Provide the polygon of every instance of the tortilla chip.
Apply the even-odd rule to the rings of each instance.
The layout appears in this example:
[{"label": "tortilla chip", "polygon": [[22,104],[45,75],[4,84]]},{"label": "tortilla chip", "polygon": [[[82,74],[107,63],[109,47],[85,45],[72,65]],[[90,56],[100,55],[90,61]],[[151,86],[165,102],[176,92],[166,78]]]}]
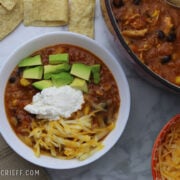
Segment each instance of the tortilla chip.
[{"label": "tortilla chip", "polygon": [[68,0],[28,0],[24,0],[24,25],[27,26],[57,26],[66,25],[68,22]]},{"label": "tortilla chip", "polygon": [[14,8],[16,4],[16,0],[0,0],[0,4],[9,11],[10,11]]},{"label": "tortilla chip", "polygon": [[70,16],[69,27],[69,31],[76,32],[82,34],[83,34],[92,38],[94,38],[94,23],[95,5],[95,0],[71,0],[70,9]]},{"label": "tortilla chip", "polygon": [[3,15],[10,13],[6,10],[8,9],[5,9],[1,4],[0,7],[0,16]]},{"label": "tortilla chip", "polygon": [[[1,4],[0,7],[1,17],[0,20],[0,40],[2,39],[15,29],[20,22],[22,21],[23,17],[23,4],[22,0],[18,0],[15,6],[11,11],[5,10],[5,7],[4,10],[3,8]],[[3,14],[2,12],[3,12],[5,13]],[[4,11],[2,11],[2,8],[3,10]]]}]

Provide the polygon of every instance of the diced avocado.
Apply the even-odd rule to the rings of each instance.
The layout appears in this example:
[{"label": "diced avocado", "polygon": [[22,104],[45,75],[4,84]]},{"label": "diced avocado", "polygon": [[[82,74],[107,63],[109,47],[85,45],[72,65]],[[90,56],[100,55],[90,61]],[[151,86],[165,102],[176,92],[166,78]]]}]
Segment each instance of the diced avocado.
[{"label": "diced avocado", "polygon": [[62,63],[64,64],[52,65],[45,65],[44,68],[44,79],[50,79],[52,74],[58,73],[61,72],[70,70],[70,65],[66,63]]},{"label": "diced avocado", "polygon": [[67,53],[62,53],[60,54],[55,54],[49,55],[49,64],[53,64],[68,63],[69,61],[69,54]]},{"label": "diced avocado", "polygon": [[29,57],[28,57],[20,61],[21,62],[17,65],[20,67],[34,66],[38,65],[42,65],[41,56],[39,55],[35,55],[37,56]]},{"label": "diced avocado", "polygon": [[94,72],[93,75],[93,79],[95,84],[98,84],[100,81],[100,73],[98,72]]},{"label": "diced avocado", "polygon": [[37,89],[42,90],[46,88],[54,86],[53,85],[53,84],[51,80],[39,80],[41,81],[37,81],[31,84]]},{"label": "diced avocado", "polygon": [[23,78],[28,79],[41,79],[43,74],[43,66],[37,66],[33,67],[27,68],[23,70]]},{"label": "diced avocado", "polygon": [[72,66],[71,71],[70,73],[75,76],[85,80],[89,81],[91,72],[91,67],[82,63],[74,63]]},{"label": "diced avocado", "polygon": [[91,65],[91,68],[92,72],[100,72],[100,64],[93,64],[95,65]]},{"label": "diced avocado", "polygon": [[70,84],[71,87],[81,90],[86,93],[88,92],[88,88],[87,83],[85,80],[78,78],[74,78],[73,82]]},{"label": "diced avocado", "polygon": [[100,82],[100,64],[94,64],[96,65],[92,65],[91,68],[93,76],[94,83],[97,84]]},{"label": "diced avocado", "polygon": [[68,84],[72,83],[73,79],[74,79],[72,75],[71,75],[67,72],[60,72],[62,73],[52,74],[51,77],[52,81],[54,86],[59,87],[64,85],[68,85]]}]

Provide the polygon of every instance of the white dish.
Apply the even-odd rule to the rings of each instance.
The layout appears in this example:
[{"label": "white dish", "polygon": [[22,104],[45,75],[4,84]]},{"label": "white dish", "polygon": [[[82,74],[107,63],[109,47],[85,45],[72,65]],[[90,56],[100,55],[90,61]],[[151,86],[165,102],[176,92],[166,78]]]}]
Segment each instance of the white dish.
[{"label": "white dish", "polygon": [[[0,130],[1,134],[12,149],[25,159],[33,163],[47,168],[60,169],[69,169],[79,167],[90,163],[96,160],[102,156],[112,148],[121,136],[128,120],[129,113],[130,109],[130,95],[129,86],[127,80],[123,71],[120,65],[114,57],[105,49],[101,46],[95,41],[82,35],[77,34],[68,32],[54,32],[52,33],[48,33],[37,37],[23,44],[14,51],[7,59],[1,68],[0,75],[1,79],[0,84],[1,89],[0,94],[1,101],[0,104],[0,125],[1,123]],[[4,95],[6,84],[10,75],[14,68],[21,59],[25,57],[42,48],[52,45],[59,44],[64,44],[69,44],[79,46],[84,48],[91,52],[101,59],[110,69],[117,83],[119,90],[121,100],[119,113],[115,128],[104,140],[103,143],[105,147],[84,161],[80,161],[75,159],[71,160],[64,160],[43,155],[39,158],[35,157],[34,152],[17,137],[10,125],[7,118],[4,106]]]}]

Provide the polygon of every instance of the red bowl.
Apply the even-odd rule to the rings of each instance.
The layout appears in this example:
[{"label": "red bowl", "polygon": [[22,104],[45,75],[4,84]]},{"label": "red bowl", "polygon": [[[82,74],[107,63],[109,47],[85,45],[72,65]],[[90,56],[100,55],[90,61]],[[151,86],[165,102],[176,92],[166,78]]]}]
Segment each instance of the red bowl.
[{"label": "red bowl", "polygon": [[157,167],[158,159],[158,149],[161,144],[166,136],[168,134],[171,127],[178,122],[180,122],[180,114],[177,114],[177,115],[170,119],[171,120],[167,122],[158,135],[156,139],[152,150],[152,154],[151,165],[153,180],[161,180],[161,175],[159,171],[156,167]]}]

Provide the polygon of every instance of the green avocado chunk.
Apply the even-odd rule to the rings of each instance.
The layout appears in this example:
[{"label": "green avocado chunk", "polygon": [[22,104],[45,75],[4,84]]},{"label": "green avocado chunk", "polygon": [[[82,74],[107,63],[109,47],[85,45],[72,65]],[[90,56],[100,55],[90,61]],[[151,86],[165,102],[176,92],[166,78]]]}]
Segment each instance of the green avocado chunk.
[{"label": "green avocado chunk", "polygon": [[91,72],[91,67],[82,63],[74,63],[72,66],[71,71],[70,73],[75,76],[85,80],[89,81]]},{"label": "green avocado chunk", "polygon": [[18,67],[24,67],[31,66],[42,65],[41,56],[39,55],[35,55],[37,56],[29,57],[28,57],[20,61],[20,64],[19,62]]},{"label": "green avocado chunk", "polygon": [[92,65],[91,67],[93,78],[94,83],[97,84],[100,82],[100,64],[94,64],[96,65]]},{"label": "green avocado chunk", "polygon": [[35,87],[35,88],[39,90],[44,90],[42,89],[48,88],[53,86],[53,84],[51,80],[39,80],[41,81],[37,81],[31,84]]},{"label": "green avocado chunk", "polygon": [[49,64],[53,64],[68,63],[69,61],[69,54],[67,53],[62,53],[60,54],[55,54],[49,55]]},{"label": "green avocado chunk", "polygon": [[23,71],[23,78],[28,79],[41,79],[43,74],[43,66],[37,66],[33,67],[25,68]]},{"label": "green avocado chunk", "polygon": [[66,72],[60,72],[62,73],[52,74],[51,77],[52,81],[54,86],[59,87],[64,85],[68,85],[68,84],[72,83],[72,82],[74,78],[71,74],[70,76],[70,73]]},{"label": "green avocado chunk", "polygon": [[62,63],[64,64],[52,65],[45,65],[44,68],[44,79],[50,79],[52,74],[58,73],[61,72],[70,70],[70,65],[66,63]]},{"label": "green avocado chunk", "polygon": [[86,93],[88,92],[88,88],[87,83],[85,80],[78,78],[74,78],[73,82],[70,84],[71,87],[81,90]]}]

